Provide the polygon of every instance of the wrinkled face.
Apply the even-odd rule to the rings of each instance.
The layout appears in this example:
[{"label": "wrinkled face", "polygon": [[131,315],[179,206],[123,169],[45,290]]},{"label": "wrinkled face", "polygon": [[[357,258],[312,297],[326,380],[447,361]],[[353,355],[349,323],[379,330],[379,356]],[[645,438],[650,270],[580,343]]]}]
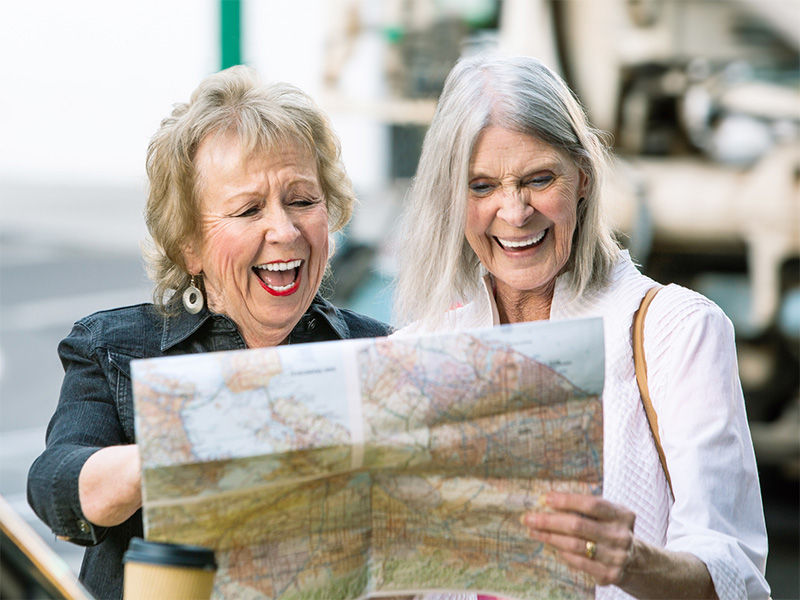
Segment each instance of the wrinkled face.
[{"label": "wrinkled face", "polygon": [[282,342],[309,306],[320,284],[328,258],[328,214],[314,159],[304,148],[288,146],[274,152],[245,157],[236,136],[212,136],[200,143],[195,159],[198,176],[201,226],[201,239],[185,248],[185,257],[189,273],[202,273],[210,309],[228,316],[237,324],[249,346],[275,345]]},{"label": "wrinkled face", "polygon": [[466,238],[481,262],[494,277],[497,287],[506,286],[516,292],[551,292],[555,279],[569,259],[576,223],[577,203],[585,188],[586,177],[566,154],[534,137],[495,126],[488,126],[479,136],[470,162]]}]

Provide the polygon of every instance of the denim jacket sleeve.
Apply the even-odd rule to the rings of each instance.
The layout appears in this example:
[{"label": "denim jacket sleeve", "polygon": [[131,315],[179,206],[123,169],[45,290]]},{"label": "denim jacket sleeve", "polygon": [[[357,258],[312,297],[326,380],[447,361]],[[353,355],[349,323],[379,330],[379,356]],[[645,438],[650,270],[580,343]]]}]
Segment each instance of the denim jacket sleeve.
[{"label": "denim jacket sleeve", "polygon": [[[45,450],[31,466],[28,477],[28,501],[38,516],[59,536],[81,545],[96,545],[109,535],[108,529],[92,525],[81,512],[78,489],[78,478],[85,461],[97,450],[109,446],[135,443],[130,364],[131,359],[184,353],[240,349],[246,346],[234,323],[224,316],[212,316],[206,311],[196,315],[182,313],[166,325],[153,311],[151,306],[140,305],[96,313],[77,322],[70,333],[60,344],[58,350],[65,372],[58,405],[48,427]],[[319,297],[292,334],[295,342],[386,335],[390,330],[387,325],[349,311],[337,309]]]},{"label": "denim jacket sleeve", "polygon": [[48,426],[46,437],[46,449],[31,466],[28,478],[28,501],[39,517],[48,524],[56,535],[82,545],[95,545],[105,537],[106,529],[91,524],[82,513],[78,490],[78,476],[86,460],[97,450],[108,446],[134,443],[132,427],[125,427],[118,405],[119,387],[126,385],[120,363],[127,367],[127,361],[114,360],[112,352],[96,344],[89,322],[85,320],[75,324],[70,334],[60,344],[58,350],[65,372],[57,408]]}]

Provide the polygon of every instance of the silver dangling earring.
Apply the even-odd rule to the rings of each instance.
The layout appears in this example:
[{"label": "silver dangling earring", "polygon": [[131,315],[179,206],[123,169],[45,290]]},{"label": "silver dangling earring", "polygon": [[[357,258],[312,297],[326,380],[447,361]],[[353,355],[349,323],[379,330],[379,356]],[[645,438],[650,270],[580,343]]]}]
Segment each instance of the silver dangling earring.
[{"label": "silver dangling earring", "polygon": [[191,314],[196,314],[200,312],[204,305],[204,299],[202,293],[195,285],[195,277],[193,274],[191,277],[190,285],[184,290],[182,298],[183,304],[186,310]]}]

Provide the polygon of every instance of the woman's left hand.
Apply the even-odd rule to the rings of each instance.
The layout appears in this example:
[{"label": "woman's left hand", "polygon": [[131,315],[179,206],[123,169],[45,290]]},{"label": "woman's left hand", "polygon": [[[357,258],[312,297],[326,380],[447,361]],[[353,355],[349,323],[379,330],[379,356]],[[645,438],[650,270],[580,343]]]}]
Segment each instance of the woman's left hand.
[{"label": "woman's left hand", "polygon": [[620,584],[633,555],[635,514],[623,507],[593,495],[550,492],[546,498],[546,504],[553,512],[529,512],[522,516],[522,524],[527,527],[532,538],[554,547],[567,565],[591,575],[598,585]]}]

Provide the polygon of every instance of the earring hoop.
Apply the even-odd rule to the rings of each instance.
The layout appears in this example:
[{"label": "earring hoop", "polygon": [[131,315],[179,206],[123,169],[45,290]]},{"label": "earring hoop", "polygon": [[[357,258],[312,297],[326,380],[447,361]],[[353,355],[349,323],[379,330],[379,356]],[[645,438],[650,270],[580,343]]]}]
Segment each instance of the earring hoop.
[{"label": "earring hoop", "polygon": [[200,289],[195,286],[195,276],[191,275],[190,285],[184,290],[182,297],[183,304],[186,310],[191,314],[196,314],[200,312],[204,305],[204,298]]}]

